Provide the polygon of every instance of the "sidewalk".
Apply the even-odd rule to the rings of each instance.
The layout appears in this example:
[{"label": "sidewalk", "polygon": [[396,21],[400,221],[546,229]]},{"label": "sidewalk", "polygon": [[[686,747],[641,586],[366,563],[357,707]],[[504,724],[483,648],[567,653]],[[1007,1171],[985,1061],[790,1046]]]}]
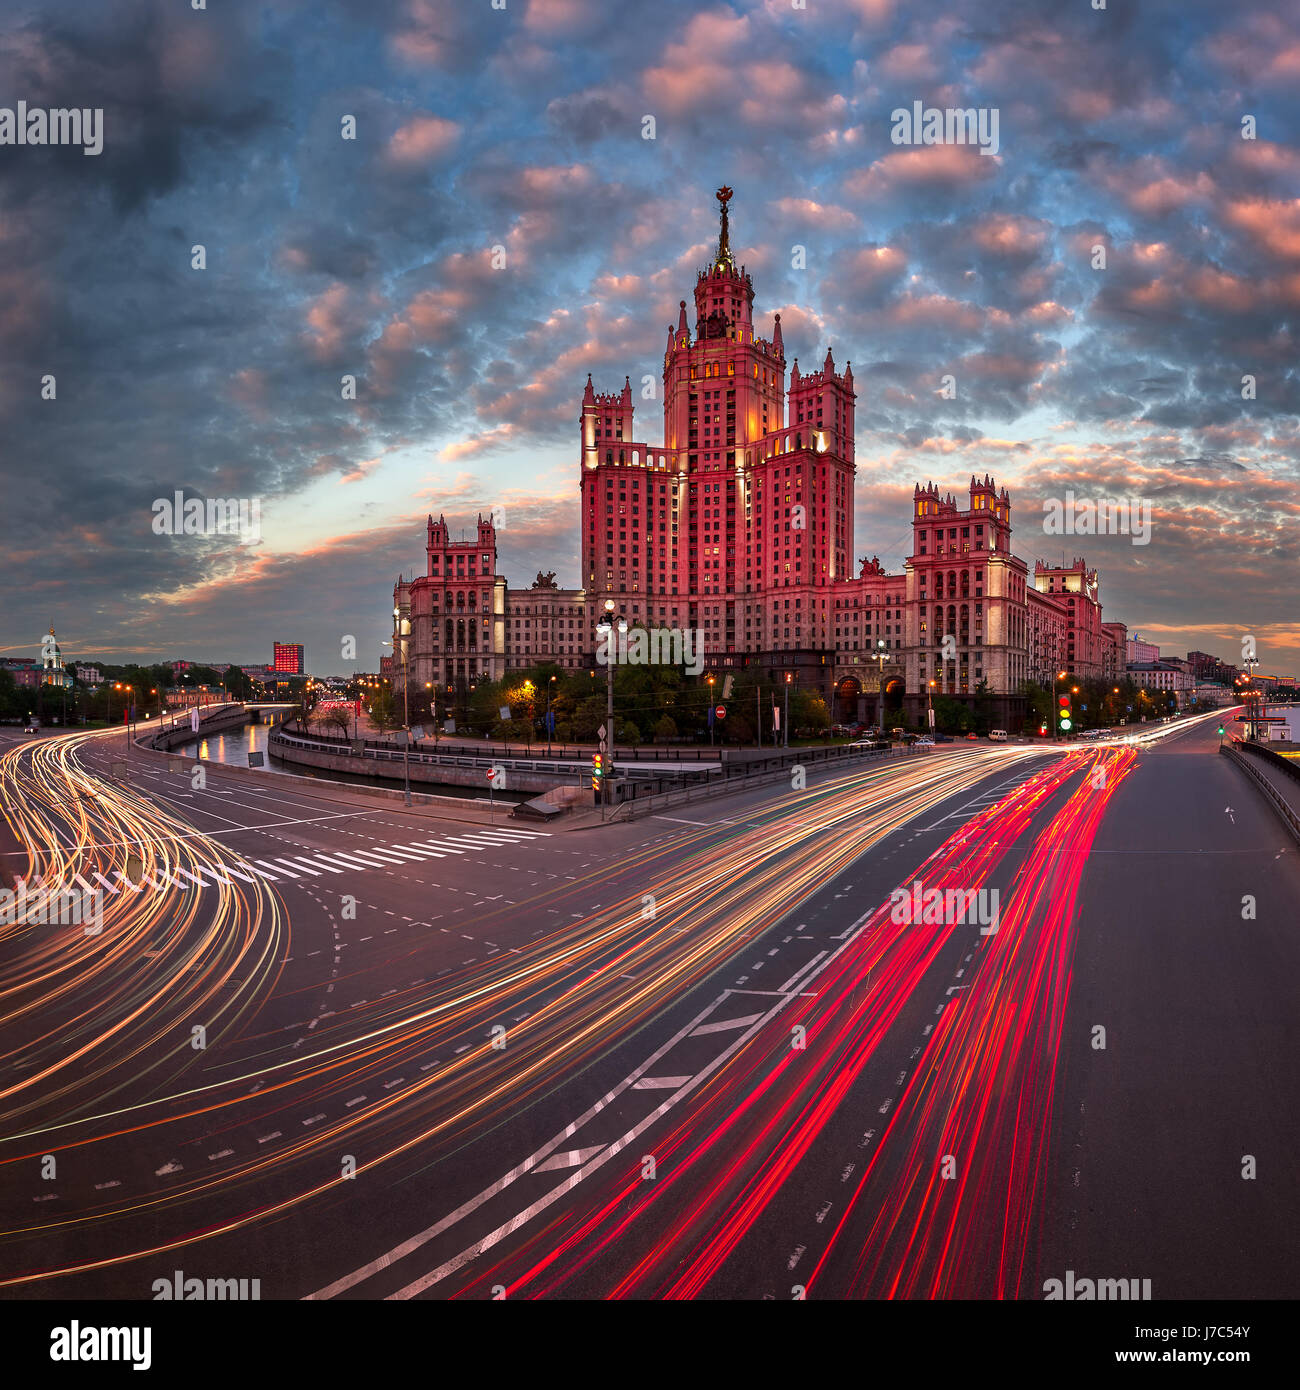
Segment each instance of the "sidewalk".
[{"label": "sidewalk", "polygon": [[[1230,751],[1230,756],[1256,781],[1263,784],[1260,788],[1296,838],[1300,842],[1300,777],[1291,776],[1286,771],[1272,763],[1270,759],[1248,750],[1234,740],[1222,745]],[[1300,758],[1287,760],[1296,764],[1297,772],[1300,772]]]}]

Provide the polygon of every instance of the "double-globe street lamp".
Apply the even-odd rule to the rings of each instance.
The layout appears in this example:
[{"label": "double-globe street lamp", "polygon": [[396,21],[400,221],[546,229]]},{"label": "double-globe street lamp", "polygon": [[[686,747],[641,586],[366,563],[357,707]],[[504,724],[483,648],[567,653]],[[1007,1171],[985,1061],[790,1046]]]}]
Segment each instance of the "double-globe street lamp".
[{"label": "double-globe street lamp", "polygon": [[597,632],[603,636],[606,646],[607,692],[606,746],[609,756],[609,765],[603,777],[603,801],[607,805],[612,798],[611,778],[613,769],[614,732],[614,664],[617,658],[617,640],[615,634],[624,635],[628,629],[627,619],[621,615],[615,620],[614,615],[617,605],[611,597],[604,600],[604,615],[597,624]]},{"label": "double-globe street lamp", "polygon": [[385,641],[384,645],[393,645],[395,658],[400,643],[403,680],[404,712],[403,737],[404,792],[404,805],[412,806],[409,775],[409,754],[410,736],[409,713],[409,685],[408,654],[410,627],[409,619],[402,617],[399,607],[395,606],[393,611],[394,623],[394,637],[391,643]]}]

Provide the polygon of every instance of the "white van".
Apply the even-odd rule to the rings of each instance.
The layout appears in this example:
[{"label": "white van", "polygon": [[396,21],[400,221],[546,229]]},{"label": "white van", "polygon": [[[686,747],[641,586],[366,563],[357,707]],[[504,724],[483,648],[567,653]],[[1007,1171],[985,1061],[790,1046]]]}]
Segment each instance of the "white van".
[{"label": "white van", "polygon": [[1004,742],[1008,741],[1008,736],[1006,730],[995,730],[990,731],[989,736],[990,740]]}]

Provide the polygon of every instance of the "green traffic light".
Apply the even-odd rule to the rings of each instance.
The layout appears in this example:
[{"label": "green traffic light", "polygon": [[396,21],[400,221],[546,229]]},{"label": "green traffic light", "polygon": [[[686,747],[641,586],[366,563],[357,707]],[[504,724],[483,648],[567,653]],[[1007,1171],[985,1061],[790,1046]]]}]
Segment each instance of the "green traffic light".
[{"label": "green traffic light", "polygon": [[1060,723],[1060,729],[1067,731],[1073,726],[1071,720],[1067,718],[1063,718]]}]

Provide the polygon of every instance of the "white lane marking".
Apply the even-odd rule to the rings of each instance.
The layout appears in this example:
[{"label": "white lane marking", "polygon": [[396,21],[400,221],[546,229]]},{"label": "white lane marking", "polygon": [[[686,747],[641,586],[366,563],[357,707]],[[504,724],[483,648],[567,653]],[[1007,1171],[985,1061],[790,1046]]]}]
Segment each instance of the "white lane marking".
[{"label": "white lane marking", "polygon": [[760,1018],[761,1014],[750,1014],[742,1017],[706,1024],[697,1029],[691,1036],[699,1036],[716,1033],[749,1026]]},{"label": "white lane marking", "polygon": [[354,857],[370,862],[370,867],[391,867],[396,863],[403,862],[395,860],[382,858],[373,851],[362,851],[356,850],[351,852]]},{"label": "white lane marking", "polygon": [[278,1138],[282,1137],[282,1131],[275,1131],[265,1136],[261,1137],[256,1141],[260,1144],[264,1144]]},{"label": "white lane marking", "polygon": [[[784,1003],[777,1003],[753,1026],[678,1090],[671,1094],[645,1118],[545,1196],[529,1206],[457,1256],[389,1296],[389,1300],[410,1298],[422,1292],[494,1246],[502,1239],[525,1224],[631,1144],[682,1099],[707,1079],[784,1007]],[[570,1127],[568,1134],[580,1126],[581,1120]]]},{"label": "white lane marking", "polygon": [[605,1146],[599,1145],[594,1147],[572,1150],[555,1155],[536,1167],[534,1171],[541,1172],[577,1167],[584,1163],[590,1158],[599,1153]]},{"label": "white lane marking", "polygon": [[666,1089],[677,1090],[691,1080],[691,1076],[665,1076],[663,1077],[644,1077],[634,1083],[633,1090]]},{"label": "white lane marking", "polygon": [[301,875],[279,865],[274,865],[262,860],[257,860],[256,863],[264,866],[269,869],[273,868],[277,873],[286,875],[290,878],[295,879],[299,878]]},{"label": "white lane marking", "polygon": [[[504,1190],[546,1158],[574,1133],[635,1083],[652,1066],[703,1022],[728,997],[729,991],[725,991],[669,1039],[637,1068],[584,1112],[580,1117],[497,1181],[425,1230],[405,1240],[387,1252],[322,1289],[306,1296],[306,1302],[328,1299],[357,1285],[405,1257],[459,1222],[493,1197]],[[725,1051],[719,1059],[701,1072],[697,1080],[702,1080],[746,1040],[741,1037]],[[764,1018],[773,1017],[789,1000],[785,996]],[[679,1097],[668,1098],[655,1113],[654,1119]],[[513,1017],[518,1021],[530,1016],[530,1010]]]},{"label": "white lane marking", "polygon": [[281,859],[277,858],[275,863],[285,865],[291,869],[297,868],[300,873],[304,871],[311,876],[321,876],[320,872],[298,862],[286,859]]},{"label": "white lane marking", "polygon": [[[254,865],[250,865],[257,874],[272,881],[278,881],[279,875],[272,873],[265,869],[259,868]],[[281,870],[281,873],[287,873],[287,871]]]},{"label": "white lane marking", "polygon": [[293,858],[295,863],[302,864],[309,867],[314,866],[318,868],[322,868],[327,872],[336,875],[343,873],[343,870],[326,863],[322,860],[317,858],[310,858],[302,856],[294,856]]},{"label": "white lane marking", "polygon": [[813,969],[825,956],[826,952],[822,950],[779,987],[779,992],[784,993],[793,989],[802,976]]},{"label": "white lane marking", "polygon": [[312,856],[313,862],[318,862],[327,865],[341,866],[342,869],[355,871],[359,869],[365,869],[372,866],[366,865],[351,861],[340,854],[332,853],[327,855],[323,852],[318,852]]}]

